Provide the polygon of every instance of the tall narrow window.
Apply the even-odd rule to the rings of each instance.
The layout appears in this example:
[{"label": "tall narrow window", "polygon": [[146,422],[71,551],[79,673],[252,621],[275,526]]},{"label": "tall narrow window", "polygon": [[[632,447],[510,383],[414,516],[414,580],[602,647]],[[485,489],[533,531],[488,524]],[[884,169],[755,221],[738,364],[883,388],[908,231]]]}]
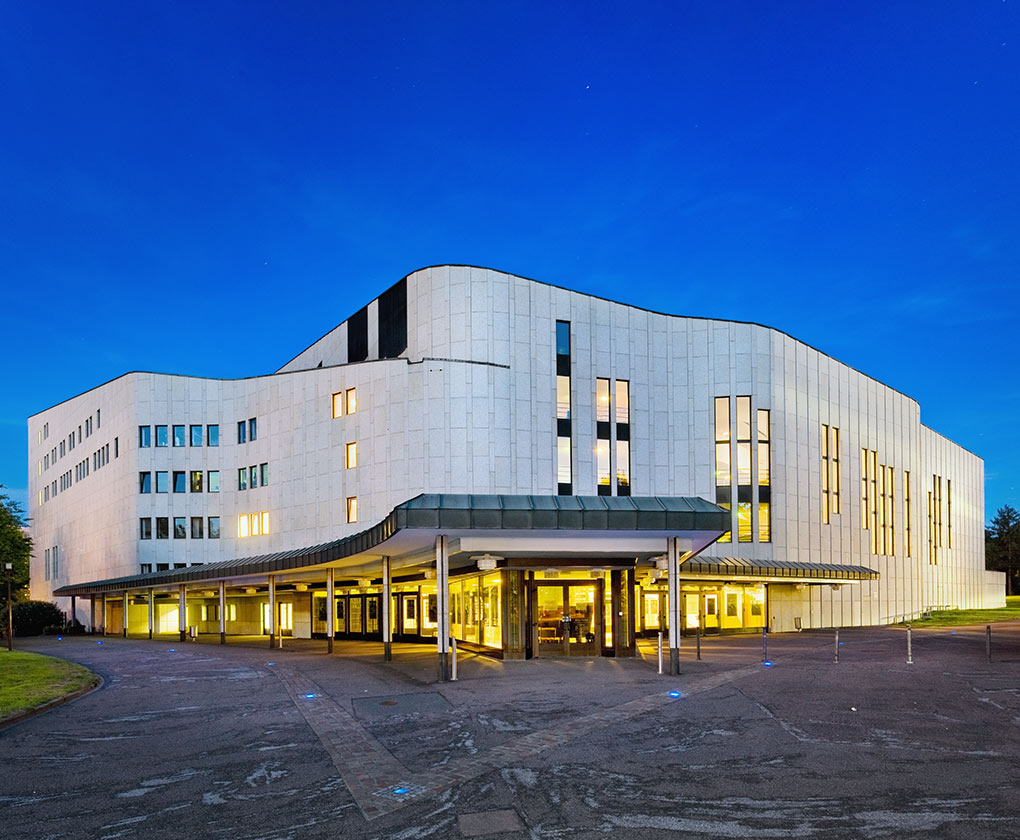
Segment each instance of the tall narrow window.
[{"label": "tall narrow window", "polygon": [[631,492],[630,453],[630,439],[629,382],[625,380],[616,380],[616,437],[617,441],[616,450],[617,462],[616,467],[617,489],[617,496],[629,496]]},{"label": "tall narrow window", "polygon": [[257,438],[257,422],[256,418],[252,418],[248,420],[249,426],[249,440],[254,442]]},{"label": "tall narrow window", "polygon": [[357,411],[358,404],[356,388],[350,388],[346,390],[346,412],[348,415],[355,414]]},{"label": "tall narrow window", "polygon": [[345,459],[345,468],[350,469],[357,467],[357,442],[350,442],[346,444]]},{"label": "tall narrow window", "polygon": [[886,491],[885,504],[886,508],[885,517],[886,528],[885,553],[890,556],[895,556],[895,502],[894,469],[890,466],[885,466],[886,473],[885,484]]},{"label": "tall narrow window", "polygon": [[559,495],[569,495],[573,494],[571,447],[572,432],[571,421],[571,366],[570,343],[570,324],[566,321],[556,321],[556,400],[557,434],[557,489]]},{"label": "tall narrow window", "polygon": [[829,428],[828,424],[822,424],[821,445],[821,458],[820,473],[822,497],[822,524],[829,524],[831,516],[831,505],[829,481],[830,477],[829,462]]},{"label": "tall narrow window", "polygon": [[144,517],[139,519],[140,529],[140,539],[145,540],[150,540],[152,537],[152,521],[150,517]]},{"label": "tall narrow window", "polygon": [[204,536],[204,530],[203,526],[204,522],[203,517],[191,517],[191,539],[202,539]]},{"label": "tall narrow window", "polygon": [[357,497],[348,497],[346,500],[346,507],[347,523],[354,523],[358,521],[358,501]]},{"label": "tall narrow window", "polygon": [[206,477],[207,492],[212,493],[216,493],[220,492],[220,473],[217,469],[216,471],[208,471]]},{"label": "tall narrow window", "polygon": [[139,448],[146,448],[151,447],[151,426],[139,426]]},{"label": "tall narrow window", "polygon": [[208,517],[207,521],[208,527],[208,539],[220,539],[220,517],[216,516],[214,517]]},{"label": "tall narrow window", "polygon": [[183,493],[187,492],[187,488],[186,473],[183,471],[174,471],[172,477],[173,481],[172,486],[173,493]]},{"label": "tall narrow window", "polygon": [[[732,497],[731,480],[732,476],[731,455],[730,397],[716,397],[714,402],[715,408],[714,424],[715,428],[715,462],[716,504],[727,510],[732,510]],[[718,541],[722,543],[732,542],[732,531],[727,531]]]},{"label": "tall narrow window", "polygon": [[332,394],[332,417],[335,419],[343,416],[344,395],[342,391]]},{"label": "tall narrow window", "polygon": [[841,508],[840,494],[841,482],[840,449],[840,430],[836,427],[831,427],[832,438],[829,455],[832,468],[830,478],[830,489],[831,508],[832,514],[841,514]]},{"label": "tall narrow window", "polygon": [[861,448],[861,499],[862,503],[861,510],[861,519],[862,529],[868,530],[869,526],[869,509],[868,486],[868,450],[865,448]]},{"label": "tall narrow window", "polygon": [[[606,378],[596,378],[596,455],[597,489],[598,495],[611,495],[612,483],[611,456],[611,436],[610,415],[611,409],[610,386],[610,380]],[[569,378],[563,377],[567,382],[569,388]],[[569,402],[569,389],[566,395]]]},{"label": "tall narrow window", "polygon": [[151,480],[151,472],[139,472],[139,492],[145,494],[152,493]]},{"label": "tall narrow window", "polygon": [[758,541],[766,543],[771,541],[771,519],[770,512],[771,490],[770,451],[770,411],[765,409],[757,409],[757,433],[758,481]]},{"label": "tall narrow window", "polygon": [[156,447],[168,447],[168,425],[155,425]]},{"label": "tall narrow window", "polygon": [[263,463],[259,465],[259,473],[260,485],[264,487],[268,485],[269,481],[268,480],[269,477],[268,472],[268,463]]},{"label": "tall narrow window", "polygon": [[907,558],[912,557],[911,546],[911,475],[909,471],[904,471],[904,551]]},{"label": "tall narrow window", "polygon": [[738,396],[736,400],[737,404],[737,502],[738,542],[752,542],[752,489],[751,480],[752,476],[751,449],[751,409],[749,396]]},{"label": "tall narrow window", "polygon": [[246,538],[250,536],[250,521],[247,514],[241,514],[237,516],[237,529],[236,533],[238,538]]},{"label": "tall narrow window", "polygon": [[878,517],[877,454],[876,450],[868,450],[869,501],[871,506],[869,514],[869,522],[871,541],[871,554],[878,554]]},{"label": "tall narrow window", "polygon": [[885,523],[885,469],[884,465],[879,465],[875,485],[877,503],[876,507],[874,536],[875,542],[874,554],[885,554],[885,538],[886,534]]},{"label": "tall narrow window", "polygon": [[190,474],[190,490],[194,493],[199,493],[203,492],[203,471],[199,470],[193,470]]},{"label": "tall narrow window", "polygon": [[251,465],[249,468],[249,485],[252,490],[258,487],[258,469],[256,465]]},{"label": "tall narrow window", "polygon": [[207,430],[207,446],[214,447],[218,447],[219,443],[219,425],[217,424],[207,425],[206,432]]},{"label": "tall narrow window", "polygon": [[247,425],[246,421],[237,421],[237,444],[245,444],[247,440]]},{"label": "tall narrow window", "polygon": [[193,447],[201,447],[203,443],[203,427],[200,425],[191,425],[189,429],[190,439],[190,445]]},{"label": "tall narrow window", "polygon": [[247,479],[248,475],[247,468],[242,467],[238,469],[238,490],[242,491],[247,489]]},{"label": "tall narrow window", "polygon": [[952,503],[951,480],[946,480],[946,514],[947,536],[947,548],[953,549],[953,528]]},{"label": "tall narrow window", "polygon": [[186,446],[186,442],[185,425],[173,425],[173,447],[182,447]]}]

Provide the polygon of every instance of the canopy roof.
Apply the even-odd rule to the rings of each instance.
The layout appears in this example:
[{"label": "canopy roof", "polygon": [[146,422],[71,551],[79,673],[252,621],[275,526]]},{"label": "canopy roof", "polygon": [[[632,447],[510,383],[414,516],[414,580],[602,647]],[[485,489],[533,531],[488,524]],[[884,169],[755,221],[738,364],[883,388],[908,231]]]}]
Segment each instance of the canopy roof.
[{"label": "canopy roof", "polygon": [[879,579],[879,573],[866,567],[834,564],[772,560],[757,560],[699,555],[681,565],[681,575],[695,574],[699,576],[727,577],[740,576],[763,578],[790,578],[799,580],[856,581]]}]

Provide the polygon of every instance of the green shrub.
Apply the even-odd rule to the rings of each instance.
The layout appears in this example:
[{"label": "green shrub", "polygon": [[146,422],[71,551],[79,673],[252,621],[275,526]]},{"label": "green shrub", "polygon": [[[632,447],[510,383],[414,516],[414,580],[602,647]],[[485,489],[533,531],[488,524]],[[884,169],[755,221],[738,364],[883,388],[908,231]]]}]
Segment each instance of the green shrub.
[{"label": "green shrub", "polygon": [[15,636],[32,636],[42,634],[47,627],[55,625],[64,625],[64,614],[53,602],[33,601],[23,601],[13,604],[13,622]]}]

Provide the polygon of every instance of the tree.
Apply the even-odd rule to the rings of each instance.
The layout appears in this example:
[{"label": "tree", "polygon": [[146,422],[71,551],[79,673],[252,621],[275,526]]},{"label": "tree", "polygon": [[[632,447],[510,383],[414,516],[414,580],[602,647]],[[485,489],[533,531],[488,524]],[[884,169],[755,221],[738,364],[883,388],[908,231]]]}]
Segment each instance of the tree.
[{"label": "tree", "polygon": [[[0,582],[0,602],[6,606],[7,592],[5,563],[13,563],[11,583],[13,600],[18,600],[24,593],[29,581],[29,562],[32,549],[32,541],[26,532],[24,516],[19,504],[4,493],[0,492]],[[1,492],[4,485],[0,485]]]},{"label": "tree", "polygon": [[998,510],[990,525],[986,530],[986,569],[1006,572],[1007,594],[1012,596],[1020,587],[1020,513],[1008,504]]}]

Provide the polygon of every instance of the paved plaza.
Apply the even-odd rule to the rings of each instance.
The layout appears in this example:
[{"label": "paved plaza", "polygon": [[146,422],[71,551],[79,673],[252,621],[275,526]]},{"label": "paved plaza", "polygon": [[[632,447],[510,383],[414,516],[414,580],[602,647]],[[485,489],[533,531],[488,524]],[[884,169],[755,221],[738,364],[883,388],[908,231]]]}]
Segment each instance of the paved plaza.
[{"label": "paved plaza", "polygon": [[1020,625],[995,625],[991,663],[986,661],[984,628],[913,632],[913,664],[907,664],[903,629],[842,630],[837,665],[832,631],[771,636],[765,666],[760,636],[705,639],[702,661],[695,660],[693,640],[684,640],[679,678],[657,675],[655,649],[646,642],[640,660],[586,659],[500,662],[473,655],[461,656],[458,682],[437,683],[435,653],[425,646],[395,646],[395,662],[383,663],[381,644],[341,643],[327,656],[324,642],[288,642],[282,651],[260,646],[89,637],[21,639],[20,648],[77,660],[103,675],[102,689],[37,717],[0,729],[0,811],[6,838],[214,838],[218,840],[275,840],[313,838],[523,838],[567,840],[574,838],[1003,838],[1020,836]]}]

